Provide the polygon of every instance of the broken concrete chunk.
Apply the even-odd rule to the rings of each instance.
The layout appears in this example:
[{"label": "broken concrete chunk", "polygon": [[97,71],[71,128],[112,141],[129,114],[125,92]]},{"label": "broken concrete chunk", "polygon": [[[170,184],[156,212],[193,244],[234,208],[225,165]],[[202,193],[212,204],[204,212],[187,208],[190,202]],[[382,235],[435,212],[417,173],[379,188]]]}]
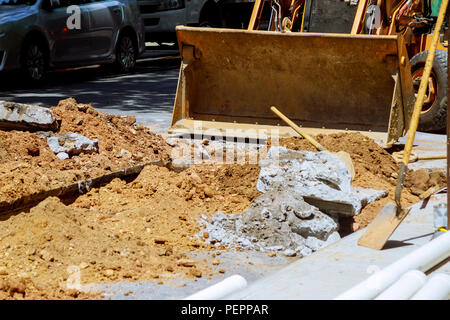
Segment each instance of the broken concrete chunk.
[{"label": "broken concrete chunk", "polygon": [[286,249],[283,253],[284,255],[288,257],[292,257],[296,256],[296,251],[292,249]]},{"label": "broken concrete chunk", "polygon": [[310,255],[314,252],[308,247],[304,246],[301,246],[296,248],[296,252],[303,257],[305,257]]},{"label": "broken concrete chunk", "polygon": [[[205,230],[208,235],[207,241],[228,246],[236,246],[240,248],[253,249],[265,252],[284,252],[289,249],[294,250],[305,245],[305,238],[311,236],[322,239],[324,243],[330,234],[338,230],[338,225],[335,220],[322,213],[316,208],[306,203],[301,196],[293,190],[283,190],[281,191],[270,191],[258,197],[247,210],[236,214],[225,214],[221,212],[216,213],[209,219],[204,217],[200,222],[206,228],[198,235],[203,237]],[[307,217],[302,219],[301,216]]]},{"label": "broken concrete chunk", "polygon": [[[272,190],[280,190],[287,189],[294,190],[303,197],[306,202],[329,214],[339,214],[351,216],[358,214],[364,206],[373,201],[387,195],[387,191],[370,190],[361,188],[354,189],[351,185],[351,176],[344,162],[337,156],[331,153],[321,152],[296,151],[277,146],[272,146],[264,160],[260,161],[261,171],[257,183],[257,190],[263,193]],[[302,210],[298,218],[304,218],[309,212]]]},{"label": "broken concrete chunk", "polygon": [[60,152],[56,155],[59,159],[64,160],[69,158],[69,155],[65,152]]},{"label": "broken concrete chunk", "polygon": [[316,211],[312,219],[303,220],[299,220],[297,223],[293,223],[291,228],[295,232],[305,238],[313,236],[322,240],[326,240],[331,233],[337,230],[338,227],[335,221],[327,215]]},{"label": "broken concrete chunk", "polygon": [[55,118],[51,109],[44,107],[5,101],[0,101],[0,129],[5,130],[28,130],[32,131],[45,130],[57,130],[59,126],[57,119]]},{"label": "broken concrete chunk", "polygon": [[98,152],[98,139],[91,140],[86,137],[76,133],[63,133],[61,134],[57,134],[51,135],[47,137],[47,142],[51,150],[56,154],[65,153],[70,156],[77,155],[83,153],[91,153]]},{"label": "broken concrete chunk", "polygon": [[323,241],[315,237],[310,236],[306,238],[305,245],[313,251],[317,251],[324,247],[325,241]]},{"label": "broken concrete chunk", "polygon": [[132,157],[132,153],[125,149],[121,149],[120,154],[120,156],[124,158],[129,159]]}]

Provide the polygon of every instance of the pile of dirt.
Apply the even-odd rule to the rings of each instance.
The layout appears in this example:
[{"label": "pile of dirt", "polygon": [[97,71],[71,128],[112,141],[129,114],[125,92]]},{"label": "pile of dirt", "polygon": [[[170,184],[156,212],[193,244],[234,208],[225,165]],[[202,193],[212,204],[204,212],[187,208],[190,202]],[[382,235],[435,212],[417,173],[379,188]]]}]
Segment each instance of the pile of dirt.
[{"label": "pile of dirt", "polygon": [[[154,280],[161,284],[176,276],[197,277],[210,277],[216,272],[224,272],[214,254],[225,247],[216,247],[194,236],[200,232],[198,221],[202,215],[211,215],[217,211],[232,213],[244,210],[260,194],[255,187],[259,171],[259,166],[221,165],[196,165],[178,174],[160,166],[147,166],[134,181],[127,183],[117,178],[104,187],[93,189],[66,207],[58,198],[48,198],[28,212],[23,212],[0,221],[0,280],[4,285],[0,287],[0,298],[87,298],[92,296],[67,287],[67,282],[73,280],[69,269],[78,270],[81,284],[96,282]],[[210,260],[194,261],[188,254],[206,250],[212,253]],[[25,288],[20,293],[10,289],[10,281],[22,283]]]},{"label": "pile of dirt", "polygon": [[440,171],[431,171],[424,169],[420,169],[415,171],[410,171],[406,177],[404,185],[405,187],[410,189],[412,193],[416,195],[420,195],[432,187],[436,187],[440,188],[446,186],[446,177],[444,172]]},{"label": "pile of dirt", "polygon": [[[178,173],[161,166],[149,165],[132,182],[115,179],[104,187],[95,188],[75,199],[48,198],[30,210],[13,215],[3,215],[0,221],[0,298],[91,298],[97,294],[80,292],[90,282],[153,280],[161,284],[175,277],[210,277],[216,272],[223,272],[217,254],[226,247],[208,242],[210,236],[199,224],[199,220],[207,220],[217,212],[232,214],[243,212],[262,194],[255,188],[261,168],[255,164],[225,164],[203,163],[194,165]],[[33,133],[13,131],[0,133],[0,157],[3,162],[0,166],[0,201],[17,198],[22,195],[51,188],[153,160],[169,161],[172,148],[162,137],[151,133],[145,126],[135,125],[132,117],[113,116],[100,113],[88,105],[77,104],[72,98],[60,102],[53,110],[56,116],[62,120],[60,132],[75,132],[92,139],[98,139],[99,153],[74,156],[70,159],[60,160],[50,151],[45,141]],[[355,229],[362,228],[370,222],[386,202],[393,199],[398,166],[389,154],[372,140],[358,133],[316,136],[320,143],[333,152],[343,150],[350,154],[355,166],[356,175],[353,184],[361,187],[388,190],[390,196],[368,206],[350,222]],[[419,201],[410,191],[426,189],[430,184],[442,182],[442,176],[417,171],[408,177],[403,195],[404,206]],[[296,150],[316,151],[302,138],[281,139],[281,145]],[[263,206],[257,203],[248,213],[249,223],[260,222]],[[193,260],[191,255],[201,251],[209,252],[208,257],[200,261]],[[281,231],[284,225],[273,225]],[[295,242],[286,244],[292,250]],[[301,234],[306,241],[310,234]]]},{"label": "pile of dirt", "polygon": [[[362,187],[389,191],[388,197],[379,200],[366,206],[359,215],[351,218],[350,221],[343,221],[342,225],[351,225],[351,231],[355,231],[368,225],[377,215],[382,208],[389,202],[394,200],[399,166],[390,154],[373,140],[359,133],[356,132],[352,133],[340,133],[325,135],[320,134],[314,137],[318,142],[331,152],[345,151],[351,156],[355,170],[355,175],[352,185]],[[409,206],[419,201],[418,195],[424,192],[430,187],[436,184],[441,186],[445,185],[445,175],[441,172],[436,172],[430,173],[426,170],[422,169],[417,171],[408,170],[402,194],[402,202],[403,206]],[[318,151],[306,140],[299,137],[279,139],[279,145],[295,150],[299,150]]]},{"label": "pile of dirt", "polygon": [[77,103],[74,99],[70,98],[59,102],[58,106],[52,107],[55,117],[61,121],[60,129],[56,133],[63,133],[72,132],[80,134],[92,140],[98,139],[99,152],[90,154],[80,154],[69,159],[61,160],[50,150],[45,139],[39,137],[39,133],[34,133],[22,131],[0,131],[0,182],[0,201],[7,201],[16,199],[26,195],[48,190],[82,180],[93,178],[133,166],[137,164],[161,160],[168,163],[170,157],[171,147],[165,142],[164,138],[151,132],[147,127],[139,124],[135,125],[135,118],[127,116],[115,116],[99,112],[89,105]]}]

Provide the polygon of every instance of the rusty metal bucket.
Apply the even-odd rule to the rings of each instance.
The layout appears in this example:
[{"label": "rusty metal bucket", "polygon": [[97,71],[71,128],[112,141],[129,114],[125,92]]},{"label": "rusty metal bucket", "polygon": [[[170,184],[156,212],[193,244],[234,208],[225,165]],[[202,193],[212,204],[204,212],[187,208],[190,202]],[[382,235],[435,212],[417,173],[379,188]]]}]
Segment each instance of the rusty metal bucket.
[{"label": "rusty metal bucket", "polygon": [[274,32],[185,27],[180,25],[176,30],[182,58],[182,62],[174,107],[170,133],[186,133],[192,131],[194,122],[204,130],[214,128],[220,131],[224,128],[237,127],[245,129],[249,124],[271,126],[283,123],[270,111],[270,106],[275,105],[287,116],[302,127],[388,132],[386,143],[392,143],[405,133],[414,101],[414,97],[408,56],[401,37],[393,36],[382,36],[306,33],[278,33]]}]

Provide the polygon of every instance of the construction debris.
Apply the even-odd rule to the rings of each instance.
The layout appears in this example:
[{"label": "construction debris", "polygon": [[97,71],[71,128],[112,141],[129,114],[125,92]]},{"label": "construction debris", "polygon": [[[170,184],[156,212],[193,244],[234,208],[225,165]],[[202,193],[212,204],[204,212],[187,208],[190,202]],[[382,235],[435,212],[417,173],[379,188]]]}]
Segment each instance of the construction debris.
[{"label": "construction debris", "polygon": [[265,192],[272,190],[292,190],[304,197],[307,202],[316,206],[321,210],[329,213],[346,215],[351,216],[359,214],[362,208],[370,202],[374,201],[386,196],[388,192],[384,190],[378,191],[368,190],[369,194],[365,193],[363,188],[356,189],[352,188],[351,183],[352,178],[344,162],[335,154],[320,152],[296,151],[280,147],[272,146],[269,151],[266,158],[262,161],[262,169],[258,180],[257,187],[258,191]]},{"label": "construction debris", "polygon": [[64,133],[60,134],[52,134],[48,135],[44,134],[40,134],[41,137],[46,137],[47,142],[51,150],[55,153],[58,158],[62,159],[66,159],[72,156],[81,154],[82,153],[91,153],[98,152],[98,139],[91,140],[82,135],[75,133]]},{"label": "construction debris", "polygon": [[58,123],[52,111],[47,108],[38,106],[5,101],[0,101],[0,130],[28,130],[32,131],[41,130],[56,130],[58,127]]},{"label": "construction debris", "polygon": [[[79,104],[73,99],[66,99],[50,109],[61,124],[56,132],[0,131],[0,203],[12,203],[26,196],[42,201],[29,210],[1,213],[5,217],[0,222],[0,298],[92,298],[95,294],[87,284],[95,282],[154,280],[164,283],[171,277],[209,277],[215,272],[227,272],[216,257],[220,251],[229,249],[262,250],[274,256],[299,257],[306,256],[339,239],[346,227],[362,228],[373,219],[372,213],[392,197],[398,166],[389,154],[370,139],[358,134],[321,135],[314,137],[331,152],[343,150],[349,153],[355,165],[355,179],[351,182],[345,167],[330,154],[317,153],[307,142],[300,138],[282,139],[280,145],[248,144],[225,141],[166,138],[152,133],[147,127],[135,123],[135,118],[109,115],[97,111],[89,105]],[[403,199],[409,204],[419,201],[410,191],[444,183],[440,174],[418,172],[406,181]],[[354,216],[337,215],[323,205],[331,191],[350,197]],[[98,186],[82,185],[84,194],[72,193],[71,197],[63,196],[59,199],[46,192],[76,186],[82,181],[100,181],[109,174],[113,179]],[[77,139],[90,139],[87,152],[64,150],[69,158],[62,160],[54,153],[76,134]],[[139,168],[134,176],[119,179],[113,174],[130,168]],[[311,194],[306,192],[313,188],[321,191],[318,198],[323,204],[313,204]],[[198,260],[191,255],[200,252],[211,253],[210,259]],[[81,275],[81,283],[75,286],[67,285],[75,274]],[[54,151],[48,144],[48,137],[62,137],[69,139],[54,139]],[[381,195],[378,190],[389,190],[388,197],[376,200]],[[162,165],[146,165],[155,161]],[[37,198],[42,191],[46,198]],[[277,151],[280,158],[272,158]],[[272,149],[267,157],[268,146]]]},{"label": "construction debris", "polygon": [[217,212],[210,218],[203,216],[200,222],[204,227],[208,235],[207,241],[217,246],[222,245],[267,252],[276,251],[281,251],[287,256],[304,256],[340,239],[338,232],[338,220],[323,213],[303,200],[302,196],[294,190],[285,189],[281,191],[270,191],[260,196],[252,203],[248,209],[240,213],[227,215],[221,212]]},{"label": "construction debris", "polygon": [[[48,109],[62,124],[55,133],[41,131],[34,133],[26,131],[0,131],[0,179],[2,183],[0,187],[0,201],[13,201],[34,194],[47,191],[89,179],[120,171],[141,164],[160,160],[164,163],[169,163],[171,147],[165,143],[164,138],[151,132],[148,128],[142,125],[134,125],[135,118],[110,115],[98,112],[89,105],[79,104],[73,99],[67,99],[59,102],[58,106]],[[66,152],[70,157],[64,160],[56,155],[61,151]],[[49,147],[48,140],[50,144],[57,154]],[[123,150],[129,151],[125,157]]]}]

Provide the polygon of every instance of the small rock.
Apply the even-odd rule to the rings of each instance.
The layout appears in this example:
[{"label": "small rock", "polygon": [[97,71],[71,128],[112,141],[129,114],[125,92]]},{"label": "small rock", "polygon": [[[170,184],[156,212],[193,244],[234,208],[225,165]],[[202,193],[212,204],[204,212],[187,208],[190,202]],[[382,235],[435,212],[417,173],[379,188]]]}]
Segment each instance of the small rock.
[{"label": "small rock", "polygon": [[276,253],[275,252],[272,252],[268,253],[268,256],[271,257],[275,257],[276,255]]},{"label": "small rock", "polygon": [[307,247],[303,247],[300,251],[299,249],[299,252],[303,258],[304,257],[311,255],[314,252],[309,248]]},{"label": "small rock", "polygon": [[136,117],[133,115],[127,115],[125,116],[121,116],[121,120],[126,124],[130,126],[131,126],[136,123]]},{"label": "small rock", "polygon": [[202,277],[202,273],[201,270],[200,270],[196,268],[192,268],[190,271],[190,274],[198,278]]},{"label": "small rock", "polygon": [[79,267],[81,268],[79,269],[86,269],[89,265],[89,264],[85,262],[81,262],[83,263],[80,263]]},{"label": "small rock", "polygon": [[226,272],[226,270],[224,269],[220,269],[218,270],[220,274],[221,272],[222,274]]},{"label": "small rock", "polygon": [[42,259],[47,261],[52,262],[54,261],[54,257],[46,250],[44,249],[40,251],[40,256]]},{"label": "small rock", "polygon": [[134,292],[131,290],[130,290],[126,292],[125,291],[124,296],[128,296]]},{"label": "small rock", "polygon": [[129,152],[129,151],[125,149],[121,149],[120,154],[123,158],[128,159],[130,159],[132,156],[131,152]]},{"label": "small rock", "polygon": [[220,263],[220,259],[217,258],[212,261],[212,265],[219,265]]},{"label": "small rock", "polygon": [[204,189],[204,192],[207,197],[212,198],[214,196],[214,192],[210,187],[206,186]]},{"label": "small rock", "polygon": [[181,259],[177,261],[177,265],[185,267],[193,267],[196,263],[195,261],[188,259]]},{"label": "small rock", "polygon": [[201,145],[209,145],[210,141],[207,139],[203,139],[201,143],[203,144]]},{"label": "small rock", "polygon": [[171,146],[173,147],[177,145],[177,140],[172,138],[168,138],[167,140],[166,138],[166,143]]},{"label": "small rock", "polygon": [[56,155],[59,159],[64,160],[69,158],[69,155],[65,152],[60,152]]},{"label": "small rock", "polygon": [[13,296],[14,294],[15,293],[24,294],[26,290],[26,286],[24,282],[24,280],[14,279],[9,279],[7,285],[8,286],[10,295]]},{"label": "small rock", "polygon": [[160,238],[155,238],[154,241],[156,244],[164,244],[168,241],[166,239]]},{"label": "small rock", "polygon": [[65,293],[69,296],[74,297],[72,298],[77,298],[79,296],[80,292],[79,290],[75,289],[68,289],[70,290],[66,290]]},{"label": "small rock", "polygon": [[188,168],[194,164],[194,163],[192,160],[188,159],[177,158],[179,159],[173,159],[171,163],[172,168],[176,170],[183,170]]},{"label": "small rock", "polygon": [[283,253],[284,255],[288,257],[292,257],[296,256],[296,251],[291,249],[286,249]]},{"label": "small rock", "polygon": [[26,147],[28,155],[35,157],[33,156],[39,156],[40,152],[39,146],[32,144],[31,144]]},{"label": "small rock", "polygon": [[191,179],[198,184],[201,184],[202,182],[201,178],[200,177],[197,173],[193,172],[192,172],[190,176]]},{"label": "small rock", "polygon": [[104,275],[107,277],[112,277],[114,275],[114,271],[112,269],[108,269],[104,271]]},{"label": "small rock", "polygon": [[133,156],[136,161],[140,161],[144,158],[144,154],[140,152],[136,153],[138,154],[133,155]]},{"label": "small rock", "polygon": [[8,271],[7,271],[6,267],[1,266],[0,269],[0,275],[8,275]]},{"label": "small rock", "polygon": [[305,245],[314,251],[318,251],[319,250],[324,246],[325,242],[317,238],[310,236],[306,238]]},{"label": "small rock", "polygon": [[209,234],[206,230],[203,234],[203,238],[206,239],[208,239],[210,235]]}]

